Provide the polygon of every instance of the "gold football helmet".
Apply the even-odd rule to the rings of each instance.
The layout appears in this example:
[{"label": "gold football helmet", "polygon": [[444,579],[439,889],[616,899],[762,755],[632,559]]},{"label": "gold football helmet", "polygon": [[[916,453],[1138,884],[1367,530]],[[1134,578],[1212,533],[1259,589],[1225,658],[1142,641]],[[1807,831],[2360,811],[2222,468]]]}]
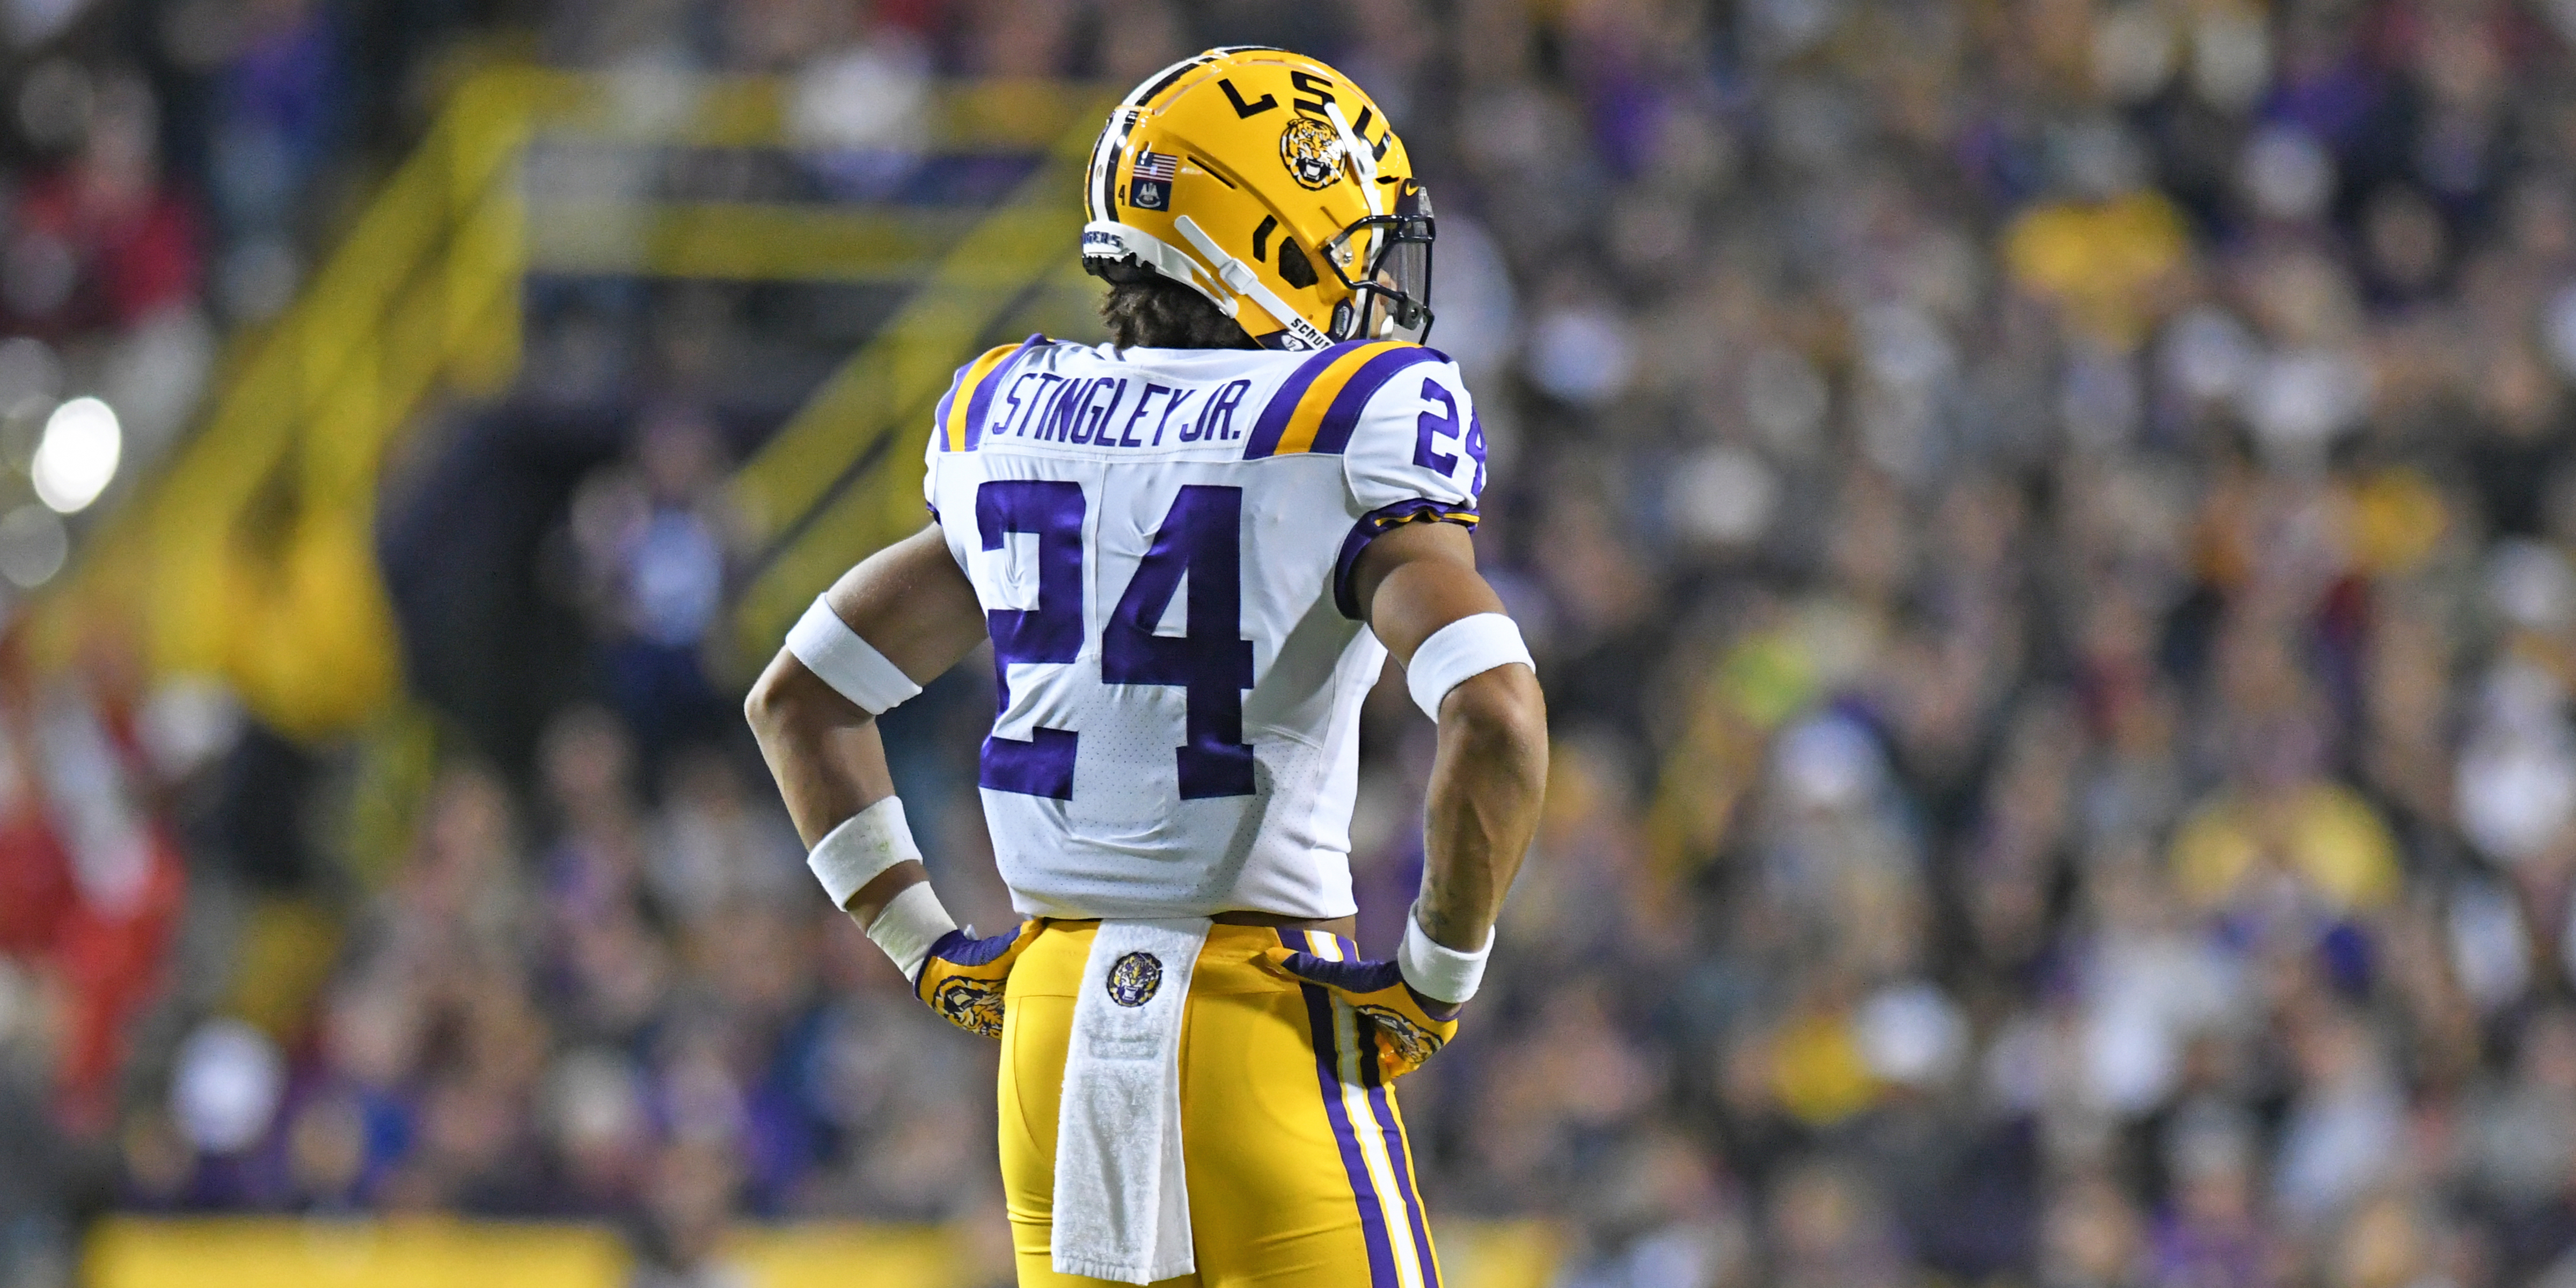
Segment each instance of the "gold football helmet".
[{"label": "gold football helmet", "polygon": [[1434,226],[1429,198],[1415,178],[1404,146],[1375,104],[1350,79],[1321,62],[1271,47],[1214,48],[1166,69],[1142,83],[1113,110],[1088,162],[1082,254],[1087,271],[1117,284],[1157,273],[1198,290],[1266,348],[1307,351],[1350,339],[1426,339],[1433,319],[1428,304]]}]

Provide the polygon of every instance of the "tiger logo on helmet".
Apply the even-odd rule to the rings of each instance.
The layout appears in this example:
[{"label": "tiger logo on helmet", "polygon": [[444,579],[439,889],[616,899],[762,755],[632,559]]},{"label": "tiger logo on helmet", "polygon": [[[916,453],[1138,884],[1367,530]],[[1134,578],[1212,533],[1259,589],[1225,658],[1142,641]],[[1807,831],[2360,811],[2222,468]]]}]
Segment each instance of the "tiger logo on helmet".
[{"label": "tiger logo on helmet", "polygon": [[1343,151],[1341,141],[1331,129],[1309,118],[1293,117],[1280,135],[1281,158],[1300,185],[1310,190],[1323,190],[1337,180]]},{"label": "tiger logo on helmet", "polygon": [[1415,177],[1403,143],[1377,106],[1351,79],[1320,61],[1271,47],[1238,46],[1208,50],[1148,78],[1113,109],[1087,164],[1082,255],[1086,270],[1116,284],[1159,275],[1199,291],[1265,348],[1309,351],[1350,339],[1426,340],[1433,320],[1429,304],[1433,220],[1429,196]]}]

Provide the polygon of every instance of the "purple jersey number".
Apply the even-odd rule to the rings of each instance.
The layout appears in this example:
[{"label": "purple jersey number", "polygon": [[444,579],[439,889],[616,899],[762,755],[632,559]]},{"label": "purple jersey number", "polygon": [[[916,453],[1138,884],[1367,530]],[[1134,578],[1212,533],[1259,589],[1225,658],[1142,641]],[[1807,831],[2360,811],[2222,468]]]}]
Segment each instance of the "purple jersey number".
[{"label": "purple jersey number", "polygon": [[[1102,678],[1106,683],[1180,686],[1186,693],[1186,742],[1175,750],[1181,799],[1250,795],[1255,791],[1253,749],[1242,741],[1243,692],[1255,681],[1252,642],[1240,638],[1240,529],[1242,489],[1228,486],[1184,485],[1103,631]],[[1186,631],[1181,637],[1164,637],[1154,632],[1187,574]]]},{"label": "purple jersey number", "polygon": [[1425,411],[1417,419],[1417,442],[1413,460],[1416,465],[1449,475],[1456,469],[1459,460],[1455,454],[1438,450],[1441,439],[1461,439],[1463,448],[1477,468],[1469,493],[1480,497],[1485,483],[1485,444],[1480,422],[1472,414],[1462,432],[1455,399],[1436,379],[1425,377],[1420,397],[1427,403],[1438,403],[1439,412]]},{"label": "purple jersey number", "polygon": [[[1104,683],[1170,685],[1185,689],[1185,742],[1175,750],[1180,796],[1186,800],[1254,793],[1253,751],[1242,739],[1243,692],[1254,684],[1254,647],[1240,636],[1240,487],[1184,486],[1103,630],[1101,669]],[[1038,536],[1038,606],[1032,610],[992,610],[987,613],[999,688],[997,720],[1009,707],[1009,666],[1015,663],[1060,663],[1078,660],[1083,637],[1083,528],[1086,505],[1080,484],[1067,481],[1001,480],[982,483],[976,498],[981,548],[998,551],[1012,533]],[[1026,741],[987,736],[978,780],[984,788],[1065,800],[1072,799],[1078,733],[1036,726]],[[1185,634],[1167,638],[1154,633],[1187,575]]]},{"label": "purple jersey number", "polygon": [[[1079,482],[1001,479],[983,483],[977,492],[976,511],[982,550],[999,551],[1012,533],[1038,536],[1038,606],[1033,610],[994,610],[987,612],[988,632],[994,647],[998,713],[1009,710],[1009,667],[1015,663],[1060,663],[1078,660],[1083,633],[1082,529],[1086,505]],[[988,736],[981,750],[979,782],[985,788],[1056,799],[1071,799],[1078,733],[1036,726],[1026,741]]]}]

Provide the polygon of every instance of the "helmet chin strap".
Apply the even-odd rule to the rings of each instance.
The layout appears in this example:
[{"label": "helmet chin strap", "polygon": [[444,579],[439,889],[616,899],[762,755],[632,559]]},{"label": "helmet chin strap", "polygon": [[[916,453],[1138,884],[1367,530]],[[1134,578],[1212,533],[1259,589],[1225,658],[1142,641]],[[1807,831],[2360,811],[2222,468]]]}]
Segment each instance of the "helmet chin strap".
[{"label": "helmet chin strap", "polygon": [[[1325,112],[1339,135],[1346,155],[1350,160],[1372,217],[1385,214],[1378,187],[1375,155],[1357,135],[1337,101],[1326,100]],[[1376,329],[1374,338],[1387,338],[1395,328],[1392,310],[1379,310],[1385,314]],[[1355,295],[1355,302],[1364,317],[1374,306]],[[1372,240],[1385,235],[1380,232],[1371,234]]]},{"label": "helmet chin strap", "polygon": [[1326,115],[1336,129],[1362,188],[1365,201],[1372,216],[1385,214],[1377,187],[1376,156],[1357,136],[1337,102],[1326,100],[1325,107]]},{"label": "helmet chin strap", "polygon": [[1249,266],[1229,254],[1189,215],[1181,215],[1175,221],[1176,227],[1211,265],[1217,278],[1240,296],[1249,296],[1310,349],[1328,348],[1332,340],[1266,286]]}]

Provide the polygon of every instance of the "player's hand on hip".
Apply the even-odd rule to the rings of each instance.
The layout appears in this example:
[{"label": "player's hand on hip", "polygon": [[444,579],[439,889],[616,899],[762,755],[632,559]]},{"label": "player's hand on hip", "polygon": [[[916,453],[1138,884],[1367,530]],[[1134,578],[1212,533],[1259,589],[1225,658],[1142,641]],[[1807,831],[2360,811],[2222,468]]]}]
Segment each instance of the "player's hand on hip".
[{"label": "player's hand on hip", "polygon": [[916,995],[946,1020],[968,1031],[997,1039],[1002,1035],[1006,981],[1014,962],[1041,930],[1043,922],[1031,918],[1004,935],[975,938],[971,927],[946,933],[934,943],[914,983]]},{"label": "player's hand on hip", "polygon": [[1273,971],[1299,982],[1323,987],[1371,1023],[1381,1075],[1390,1081],[1418,1068],[1455,1036],[1463,1004],[1446,1003],[1423,994],[1405,981],[1399,963],[1392,960],[1333,960],[1276,946],[1262,955]]}]

